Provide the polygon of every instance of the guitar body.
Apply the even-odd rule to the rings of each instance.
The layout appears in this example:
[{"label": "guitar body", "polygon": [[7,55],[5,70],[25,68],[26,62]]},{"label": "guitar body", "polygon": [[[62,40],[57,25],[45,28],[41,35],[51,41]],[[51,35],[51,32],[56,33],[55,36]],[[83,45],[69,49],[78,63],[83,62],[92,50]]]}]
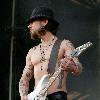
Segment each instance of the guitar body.
[{"label": "guitar body", "polygon": [[28,100],[45,100],[47,95],[47,93],[44,93],[42,96],[41,93],[41,89],[42,91],[45,87],[45,83],[48,82],[50,77],[48,75],[44,75],[41,79],[37,86],[35,90],[29,94],[28,95]]}]

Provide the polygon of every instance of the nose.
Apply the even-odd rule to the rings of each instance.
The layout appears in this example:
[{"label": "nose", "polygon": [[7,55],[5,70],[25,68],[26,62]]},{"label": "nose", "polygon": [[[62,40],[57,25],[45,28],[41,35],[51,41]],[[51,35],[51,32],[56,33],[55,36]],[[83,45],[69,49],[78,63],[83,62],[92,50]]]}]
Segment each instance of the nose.
[{"label": "nose", "polygon": [[28,26],[29,29],[31,26],[31,22]]}]

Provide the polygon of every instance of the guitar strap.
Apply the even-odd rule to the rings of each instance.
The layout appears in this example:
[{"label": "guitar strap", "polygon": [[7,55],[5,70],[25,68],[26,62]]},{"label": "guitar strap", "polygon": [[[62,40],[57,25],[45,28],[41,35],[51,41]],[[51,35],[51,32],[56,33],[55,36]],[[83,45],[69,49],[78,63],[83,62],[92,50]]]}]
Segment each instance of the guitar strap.
[{"label": "guitar strap", "polygon": [[52,49],[50,57],[47,71],[48,71],[48,74],[53,74],[55,71],[56,64],[57,62],[58,54],[61,42],[61,40],[57,39],[54,44]]}]

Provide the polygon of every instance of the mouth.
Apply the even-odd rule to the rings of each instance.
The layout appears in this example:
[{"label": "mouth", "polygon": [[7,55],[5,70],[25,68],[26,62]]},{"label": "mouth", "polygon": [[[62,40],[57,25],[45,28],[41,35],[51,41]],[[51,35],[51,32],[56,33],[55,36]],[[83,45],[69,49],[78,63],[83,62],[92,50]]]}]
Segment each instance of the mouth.
[{"label": "mouth", "polygon": [[30,31],[31,35],[33,31],[31,28]]}]

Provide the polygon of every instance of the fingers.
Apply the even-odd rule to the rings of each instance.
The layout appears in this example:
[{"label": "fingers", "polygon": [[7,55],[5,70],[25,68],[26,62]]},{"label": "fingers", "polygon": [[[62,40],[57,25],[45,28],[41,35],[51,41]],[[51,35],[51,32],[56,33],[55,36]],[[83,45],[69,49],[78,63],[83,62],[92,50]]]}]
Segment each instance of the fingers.
[{"label": "fingers", "polygon": [[69,66],[68,61],[68,60],[63,59],[60,61],[60,65],[62,69],[63,70],[67,70],[68,68],[68,64]]},{"label": "fingers", "polygon": [[61,59],[60,64],[62,65],[66,65],[66,66],[70,64],[72,61],[72,59],[64,58],[65,59]]},{"label": "fingers", "polygon": [[65,59],[61,59],[60,64],[60,65],[62,68],[62,70],[70,70],[71,68],[71,66],[75,66],[76,65],[74,61],[72,60],[74,59],[67,58],[63,58]]}]

